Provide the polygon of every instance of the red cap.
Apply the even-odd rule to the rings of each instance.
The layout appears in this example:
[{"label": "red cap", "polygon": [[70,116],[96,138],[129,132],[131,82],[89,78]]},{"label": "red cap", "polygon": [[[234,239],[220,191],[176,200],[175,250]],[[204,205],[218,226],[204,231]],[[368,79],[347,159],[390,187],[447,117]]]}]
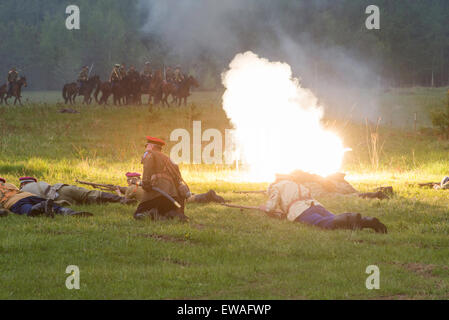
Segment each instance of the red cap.
[{"label": "red cap", "polygon": [[4,178],[0,177],[0,182],[6,183],[6,180]]},{"label": "red cap", "polygon": [[162,140],[158,138],[149,136],[146,137],[148,143],[155,144],[160,146],[164,146],[166,143]]},{"label": "red cap", "polygon": [[139,177],[140,179],[141,175],[140,173],[132,172],[128,172],[127,174],[126,172],[126,177],[130,178],[135,177]]},{"label": "red cap", "polygon": [[19,178],[19,180],[21,183],[24,182],[37,182],[37,179],[33,177],[23,177]]}]

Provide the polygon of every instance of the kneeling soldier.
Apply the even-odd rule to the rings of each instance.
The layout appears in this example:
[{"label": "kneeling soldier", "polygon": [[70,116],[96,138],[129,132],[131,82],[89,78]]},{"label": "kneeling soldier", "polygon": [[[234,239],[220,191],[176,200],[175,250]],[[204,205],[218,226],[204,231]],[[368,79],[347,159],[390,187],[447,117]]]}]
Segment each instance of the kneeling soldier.
[{"label": "kneeling soldier", "polygon": [[143,167],[143,176],[141,184],[145,192],[139,205],[133,217],[137,219],[146,217],[155,218],[170,219],[176,217],[183,221],[188,220],[184,213],[184,200],[190,196],[190,192],[187,186],[183,180],[178,167],[169,157],[162,153],[162,147],[166,144],[163,140],[152,137],[147,137],[146,151],[142,159]]},{"label": "kneeling soldier", "polygon": [[97,190],[91,190],[76,186],[59,183],[54,185],[50,185],[42,180],[38,182],[36,178],[32,177],[23,177],[19,179],[20,183],[20,190],[31,193],[43,198],[50,199],[62,205],[85,204],[111,203],[136,204],[136,200],[128,200],[115,194],[104,192]]},{"label": "kneeling soldier", "polygon": [[92,214],[87,212],[77,212],[68,208],[65,208],[55,204],[53,200],[39,197],[34,194],[28,192],[24,192],[20,190],[14,185],[7,183],[3,177],[0,181],[0,208],[3,208],[20,215],[35,216],[44,215],[52,217],[56,214],[68,216],[92,216]]},{"label": "kneeling soldier", "polygon": [[380,233],[387,233],[387,229],[385,225],[380,222],[377,218],[363,217],[358,213],[347,213],[335,215],[327,210],[318,202],[310,197],[310,190],[302,185],[287,179],[283,175],[283,179],[279,179],[269,187],[268,192],[269,200],[259,208],[267,213],[272,213],[279,207],[289,220],[293,222],[301,222],[309,225],[313,225],[325,229],[357,229],[370,228]]}]

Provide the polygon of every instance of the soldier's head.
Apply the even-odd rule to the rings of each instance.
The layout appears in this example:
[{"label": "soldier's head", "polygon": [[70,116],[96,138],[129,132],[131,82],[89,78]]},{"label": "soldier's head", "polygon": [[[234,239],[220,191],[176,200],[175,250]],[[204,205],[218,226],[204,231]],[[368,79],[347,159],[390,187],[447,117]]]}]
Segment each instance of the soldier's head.
[{"label": "soldier's head", "polygon": [[0,178],[0,183],[6,183],[6,179],[5,179],[1,177]]},{"label": "soldier's head", "polygon": [[113,66],[117,69],[120,68],[120,64],[116,64]]},{"label": "soldier's head", "polygon": [[122,70],[123,69],[127,68],[126,67],[126,66],[123,62],[121,65]]},{"label": "soldier's head", "polygon": [[126,172],[127,182],[129,186],[134,185],[138,185],[141,180],[141,175],[140,173],[132,172],[128,172],[127,174]]},{"label": "soldier's head", "polygon": [[131,72],[132,71],[136,70],[135,69],[135,68],[132,64],[130,67]]},{"label": "soldier's head", "polygon": [[33,177],[29,177],[27,176],[28,177],[23,177],[19,178],[20,188],[22,188],[26,185],[30,183],[34,183],[37,182],[37,179]]},{"label": "soldier's head", "polygon": [[163,146],[165,146],[165,142],[161,139],[155,137],[147,136],[146,139],[147,139],[146,150],[149,151],[155,150],[157,151],[161,151]]},{"label": "soldier's head", "polygon": [[83,66],[84,71],[85,70],[88,70],[90,68],[87,66]]},{"label": "soldier's head", "polygon": [[148,60],[146,63],[145,61],[145,66],[150,66],[150,62]]},{"label": "soldier's head", "polygon": [[11,71],[12,69],[12,71],[16,71],[16,67],[12,67]]}]

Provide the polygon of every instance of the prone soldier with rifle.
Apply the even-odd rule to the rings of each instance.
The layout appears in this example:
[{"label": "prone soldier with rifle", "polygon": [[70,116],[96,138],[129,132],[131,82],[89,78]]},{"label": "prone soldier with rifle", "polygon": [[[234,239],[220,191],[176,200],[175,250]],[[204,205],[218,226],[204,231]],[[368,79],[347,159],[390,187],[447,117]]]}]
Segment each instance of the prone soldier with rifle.
[{"label": "prone soldier with rifle", "polygon": [[[112,193],[104,192],[97,190],[91,190],[72,185],[60,183],[51,185],[43,181],[39,181],[33,177],[23,177],[19,179],[20,183],[20,190],[34,194],[42,198],[54,200],[58,204],[64,205],[83,204],[117,203],[132,205],[137,201],[124,198]],[[115,191],[115,188],[111,190],[105,187],[101,190],[110,191]],[[100,184],[84,183],[94,187]]]}]

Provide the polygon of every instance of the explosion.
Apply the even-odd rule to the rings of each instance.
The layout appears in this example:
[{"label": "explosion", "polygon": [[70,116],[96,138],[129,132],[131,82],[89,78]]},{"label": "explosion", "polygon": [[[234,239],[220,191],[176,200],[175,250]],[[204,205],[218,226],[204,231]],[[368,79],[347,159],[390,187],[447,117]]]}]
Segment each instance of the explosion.
[{"label": "explosion", "polygon": [[323,110],[318,104],[317,99],[311,91],[301,87],[298,79],[292,77],[292,72],[289,64],[278,62],[271,62],[251,52],[247,52],[236,55],[230,65],[230,69],[222,74],[222,80],[226,90],[223,96],[223,107],[235,129],[236,144],[241,148],[242,160],[249,168],[249,179],[259,181],[271,181],[276,173],[288,173],[297,169],[324,176],[334,173],[340,169],[345,151],[341,139],[335,134],[324,129],[321,123]]}]

